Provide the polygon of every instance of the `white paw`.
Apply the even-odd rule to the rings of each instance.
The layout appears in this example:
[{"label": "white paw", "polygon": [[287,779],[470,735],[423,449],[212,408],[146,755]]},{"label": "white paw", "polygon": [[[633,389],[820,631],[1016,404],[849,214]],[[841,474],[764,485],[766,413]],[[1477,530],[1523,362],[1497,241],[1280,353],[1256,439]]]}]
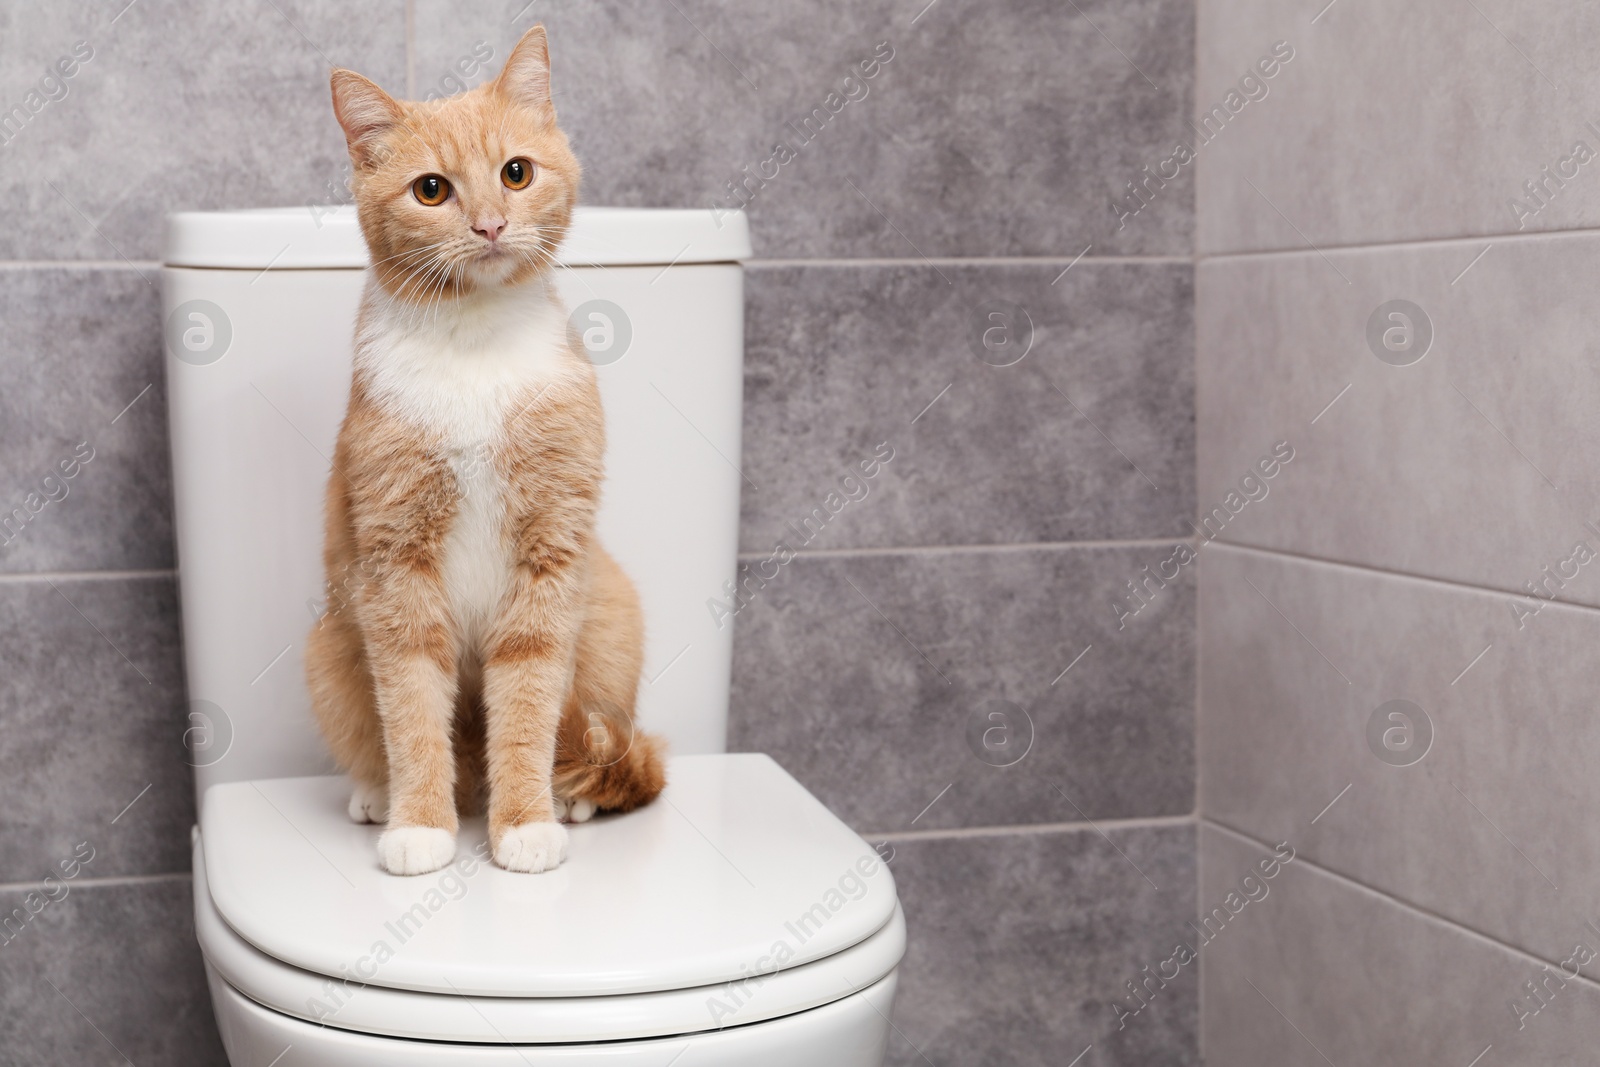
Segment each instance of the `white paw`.
[{"label": "white paw", "polygon": [[585,798],[577,798],[569,800],[558,796],[553,798],[554,816],[557,821],[577,823],[585,822],[592,818],[597,809],[593,802]]},{"label": "white paw", "polygon": [[381,864],[388,873],[399,875],[420,875],[441,869],[453,860],[455,853],[455,836],[447,830],[429,827],[395,827],[385,831],[378,839],[378,849]]},{"label": "white paw", "polygon": [[513,827],[504,832],[494,849],[494,861],[506,870],[534,873],[550,870],[558,866],[566,856],[568,837],[565,827],[556,822],[532,822]]},{"label": "white paw", "polygon": [[348,813],[352,821],[361,824],[386,822],[388,815],[389,800],[386,786],[372,786],[356,782],[349,802]]}]

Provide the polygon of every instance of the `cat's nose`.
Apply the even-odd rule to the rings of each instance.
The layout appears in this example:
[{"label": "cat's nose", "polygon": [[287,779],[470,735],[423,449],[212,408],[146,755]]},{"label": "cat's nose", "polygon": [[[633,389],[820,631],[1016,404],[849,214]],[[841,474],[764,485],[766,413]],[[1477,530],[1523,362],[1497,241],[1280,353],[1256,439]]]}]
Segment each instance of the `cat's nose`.
[{"label": "cat's nose", "polygon": [[504,230],[507,224],[503,217],[487,216],[476,221],[473,226],[474,231],[477,232],[490,242],[494,242]]}]

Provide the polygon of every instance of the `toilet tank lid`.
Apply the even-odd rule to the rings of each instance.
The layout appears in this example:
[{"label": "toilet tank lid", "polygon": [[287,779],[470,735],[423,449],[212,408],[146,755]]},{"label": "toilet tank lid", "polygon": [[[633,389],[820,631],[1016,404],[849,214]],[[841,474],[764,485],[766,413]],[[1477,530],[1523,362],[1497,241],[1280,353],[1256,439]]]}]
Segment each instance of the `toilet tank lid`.
[{"label": "toilet tank lid", "polygon": [[[358,269],[367,266],[368,256],[353,205],[337,205],[171,213],[166,220],[163,261],[167,266],[222,269]],[[741,211],[599,207],[578,207],[569,233],[558,253],[558,263],[568,266],[606,266],[736,262],[752,256],[747,218]]]}]

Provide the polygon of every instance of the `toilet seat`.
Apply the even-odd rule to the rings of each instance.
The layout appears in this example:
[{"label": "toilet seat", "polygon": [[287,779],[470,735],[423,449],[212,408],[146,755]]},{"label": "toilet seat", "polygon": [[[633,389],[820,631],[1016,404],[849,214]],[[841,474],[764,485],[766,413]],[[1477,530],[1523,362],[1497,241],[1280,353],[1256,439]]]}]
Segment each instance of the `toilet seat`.
[{"label": "toilet seat", "polygon": [[905,949],[905,931],[891,875],[872,849],[765,755],[717,755],[675,758],[663,798],[641,811],[571,827],[569,858],[560,869],[540,875],[513,874],[471,857],[484,840],[482,821],[463,823],[455,867],[415,878],[392,877],[378,869],[374,842],[381,828],[351,824],[344,813],[349,784],[337,777],[220,784],[206,793],[195,848],[196,931],[214,979],[274,1012],[358,1033],[456,1043],[542,1044],[625,1041],[713,1031],[792,1015],[848,998],[892,975]]}]

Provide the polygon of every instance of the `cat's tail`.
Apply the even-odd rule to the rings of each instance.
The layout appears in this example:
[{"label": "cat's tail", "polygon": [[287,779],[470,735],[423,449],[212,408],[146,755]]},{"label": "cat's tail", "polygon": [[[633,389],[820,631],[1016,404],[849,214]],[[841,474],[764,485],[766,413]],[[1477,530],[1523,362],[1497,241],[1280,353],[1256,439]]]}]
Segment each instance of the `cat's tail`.
[{"label": "cat's tail", "polygon": [[617,732],[589,727],[583,730],[564,729],[558,747],[553,778],[555,795],[567,799],[587,799],[601,811],[627,812],[649,803],[659,795],[666,783],[662,742],[657,738],[633,730],[621,737]]}]

